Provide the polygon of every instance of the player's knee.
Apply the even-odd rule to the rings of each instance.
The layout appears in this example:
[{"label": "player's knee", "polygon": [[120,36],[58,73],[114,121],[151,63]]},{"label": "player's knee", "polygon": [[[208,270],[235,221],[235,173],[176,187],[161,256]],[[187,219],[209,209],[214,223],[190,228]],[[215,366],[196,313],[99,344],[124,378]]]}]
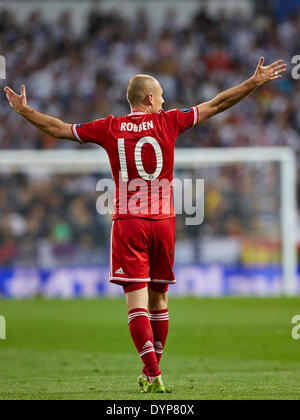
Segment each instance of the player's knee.
[{"label": "player's knee", "polygon": [[158,292],[150,289],[150,288],[148,289],[149,295],[149,309],[151,310],[155,310],[166,309],[168,305],[168,299],[167,292]]},{"label": "player's knee", "polygon": [[162,295],[152,300],[149,300],[149,309],[152,310],[159,310],[166,309],[168,305],[168,301],[167,296],[164,295],[166,294],[162,294]]}]

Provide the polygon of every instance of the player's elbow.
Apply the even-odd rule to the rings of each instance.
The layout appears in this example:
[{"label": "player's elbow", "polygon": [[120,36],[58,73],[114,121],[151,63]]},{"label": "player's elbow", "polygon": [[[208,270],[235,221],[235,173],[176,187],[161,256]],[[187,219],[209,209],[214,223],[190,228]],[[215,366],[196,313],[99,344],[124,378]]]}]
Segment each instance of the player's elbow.
[{"label": "player's elbow", "polygon": [[53,129],[53,136],[58,139],[69,139],[74,140],[74,136],[73,136],[71,128],[71,124],[62,123],[60,124],[54,128]]},{"label": "player's elbow", "polygon": [[48,127],[45,127],[45,132],[46,132],[53,137],[57,139],[62,139],[64,135],[64,128],[62,124],[54,123],[56,124],[51,123],[53,124],[49,124]]},{"label": "player's elbow", "polygon": [[53,135],[53,137],[55,137],[57,139],[66,139],[66,137],[64,133],[60,131],[59,132],[55,132]]},{"label": "player's elbow", "polygon": [[212,117],[222,111],[221,110],[217,102],[211,101],[209,101],[211,102],[207,102],[198,106],[199,114],[199,123],[206,121]]},{"label": "player's elbow", "polygon": [[210,116],[211,117],[221,112],[222,112],[222,107],[218,100],[213,100],[208,103],[209,104],[209,108],[208,112]]},{"label": "player's elbow", "polygon": [[66,137],[64,133],[65,132],[54,130],[50,131],[49,132],[49,133],[53,138],[61,140],[62,139],[66,139]]}]

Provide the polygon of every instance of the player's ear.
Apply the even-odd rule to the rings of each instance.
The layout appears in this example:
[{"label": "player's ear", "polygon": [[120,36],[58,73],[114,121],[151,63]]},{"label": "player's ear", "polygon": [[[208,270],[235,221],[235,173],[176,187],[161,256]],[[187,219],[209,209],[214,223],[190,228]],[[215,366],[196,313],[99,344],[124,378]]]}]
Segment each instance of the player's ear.
[{"label": "player's ear", "polygon": [[150,93],[147,98],[150,105],[153,105],[154,101],[153,99],[153,95],[154,94]]}]

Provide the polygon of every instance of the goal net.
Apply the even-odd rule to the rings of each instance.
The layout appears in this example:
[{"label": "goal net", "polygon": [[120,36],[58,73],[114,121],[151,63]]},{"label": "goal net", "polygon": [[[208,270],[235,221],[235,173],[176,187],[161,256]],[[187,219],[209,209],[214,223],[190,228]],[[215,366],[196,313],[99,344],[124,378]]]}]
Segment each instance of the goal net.
[{"label": "goal net", "polygon": [[[293,152],[287,148],[185,149],[177,148],[175,155],[174,205],[177,216],[177,237],[175,261],[175,272],[177,283],[169,292],[178,295],[214,296],[230,295],[257,296],[294,295],[298,293],[296,241],[297,225],[296,180],[296,160]],[[113,192],[113,185],[107,154],[101,150],[71,150],[53,151],[2,151],[0,157],[0,212],[1,216],[0,233],[0,295],[11,297],[30,297],[39,294],[49,297],[61,297],[115,295],[121,294],[118,286],[108,284],[109,262],[109,249]]]}]

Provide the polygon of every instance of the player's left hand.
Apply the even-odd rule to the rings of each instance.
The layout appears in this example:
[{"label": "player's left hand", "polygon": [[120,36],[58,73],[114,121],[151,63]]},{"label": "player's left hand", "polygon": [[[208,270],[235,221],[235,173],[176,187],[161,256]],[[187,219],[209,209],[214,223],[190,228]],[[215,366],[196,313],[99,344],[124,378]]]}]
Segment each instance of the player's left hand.
[{"label": "player's left hand", "polygon": [[253,76],[258,86],[270,81],[275,80],[282,78],[282,74],[286,71],[287,64],[282,64],[284,60],[278,60],[267,66],[263,66],[264,62],[264,57],[261,57],[255,72],[254,76]]},{"label": "player's left hand", "polygon": [[25,86],[23,84],[21,87],[21,95],[19,95],[13,91],[13,90],[6,86],[4,89],[7,98],[12,108],[17,112],[21,114],[23,110],[27,107],[27,102]]}]

